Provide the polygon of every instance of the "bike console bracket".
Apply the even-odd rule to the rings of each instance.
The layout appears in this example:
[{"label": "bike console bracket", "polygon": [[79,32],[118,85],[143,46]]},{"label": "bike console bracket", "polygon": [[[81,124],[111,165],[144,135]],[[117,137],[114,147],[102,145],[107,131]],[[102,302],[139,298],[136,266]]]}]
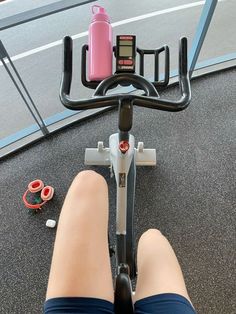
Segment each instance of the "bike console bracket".
[{"label": "bike console bracket", "polygon": [[[144,76],[144,64],[145,55],[154,55],[154,77],[152,83],[157,90],[161,90],[167,87],[169,82],[170,61],[169,48],[166,44],[160,48],[155,49],[151,50],[136,48],[136,51],[139,55],[139,75]],[[88,88],[92,89],[96,89],[101,82],[102,81],[87,81],[87,57],[88,45],[86,44],[82,46],[81,63],[81,80],[83,85]],[[164,76],[163,80],[160,80],[160,76],[159,74],[160,70],[160,66],[159,57],[161,53],[164,53],[164,59],[165,57],[164,66]],[[114,56],[117,57],[117,46],[113,47]],[[117,85],[112,87],[115,88]]]}]

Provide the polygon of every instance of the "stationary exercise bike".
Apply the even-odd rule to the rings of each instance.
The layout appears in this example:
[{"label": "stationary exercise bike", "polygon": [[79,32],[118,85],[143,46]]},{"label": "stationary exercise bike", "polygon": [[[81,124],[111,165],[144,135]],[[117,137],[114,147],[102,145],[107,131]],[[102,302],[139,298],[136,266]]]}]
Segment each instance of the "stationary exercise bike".
[{"label": "stationary exercise bike", "polygon": [[[136,275],[136,268],[133,225],[136,171],[136,166],[156,166],[156,149],[145,149],[143,142],[139,142],[136,149],[134,136],[129,133],[132,127],[133,111],[133,106],[137,106],[167,111],[176,112],[186,109],[191,99],[191,94],[187,58],[187,38],[181,38],[179,46],[179,84],[181,97],[176,101],[161,98],[158,92],[166,88],[169,82],[169,49],[167,45],[158,49],[148,50],[136,48],[135,43],[135,36],[127,35],[117,36],[117,43],[113,49],[116,60],[116,73],[102,81],[88,81],[86,77],[86,57],[89,45],[82,46],[81,71],[81,79],[84,86],[95,90],[91,99],[71,100],[70,95],[72,76],[72,39],[68,35],[64,39],[64,56],[63,71],[60,92],[60,98],[63,105],[67,108],[73,110],[82,110],[106,107],[119,107],[118,133],[111,135],[109,139],[109,148],[105,148],[102,141],[98,142],[97,148],[86,148],[85,153],[85,165],[91,165],[108,166],[115,177],[117,188],[116,213],[116,247],[115,252],[110,246],[110,254],[115,253],[116,260],[115,313],[120,314],[133,314],[132,291],[131,281]],[[153,83],[144,78],[144,57],[148,54],[154,56],[155,63],[154,78]],[[119,85],[124,86],[132,85],[136,90],[142,90],[144,94],[126,94],[120,93],[107,95],[108,91]],[[159,80],[159,57],[160,53],[165,53],[165,67],[163,80]],[[135,74],[135,55],[139,53],[139,75]]]}]

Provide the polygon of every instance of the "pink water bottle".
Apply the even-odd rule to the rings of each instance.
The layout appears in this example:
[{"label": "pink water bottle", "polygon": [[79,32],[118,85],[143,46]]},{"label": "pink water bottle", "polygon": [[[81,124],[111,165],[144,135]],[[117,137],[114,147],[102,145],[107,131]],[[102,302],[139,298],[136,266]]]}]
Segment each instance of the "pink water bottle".
[{"label": "pink water bottle", "polygon": [[104,79],[112,75],[112,64],[113,52],[112,29],[109,17],[106,12],[105,9],[97,5],[93,5],[92,10],[93,16],[92,21],[89,27],[89,44],[88,55],[89,59],[88,64],[88,77],[90,81],[99,81]]}]

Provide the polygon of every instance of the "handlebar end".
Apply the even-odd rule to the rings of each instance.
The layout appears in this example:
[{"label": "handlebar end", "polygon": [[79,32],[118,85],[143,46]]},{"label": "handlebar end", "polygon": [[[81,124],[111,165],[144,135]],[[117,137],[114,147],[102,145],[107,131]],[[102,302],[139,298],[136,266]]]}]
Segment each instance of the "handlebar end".
[{"label": "handlebar end", "polygon": [[181,39],[180,37],[179,50],[179,75],[187,75],[188,71],[188,63],[187,48],[188,44],[187,43],[187,39],[186,37],[182,37]]},{"label": "handlebar end", "polygon": [[69,36],[65,36],[63,39],[64,50],[63,63],[63,71],[69,73],[71,72],[72,74],[72,56],[73,42],[71,37]]}]

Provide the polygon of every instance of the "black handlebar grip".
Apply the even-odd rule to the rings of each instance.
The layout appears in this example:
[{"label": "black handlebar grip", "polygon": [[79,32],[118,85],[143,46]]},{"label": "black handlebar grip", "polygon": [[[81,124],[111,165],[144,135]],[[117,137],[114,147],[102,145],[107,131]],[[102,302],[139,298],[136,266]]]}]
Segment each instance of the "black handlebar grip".
[{"label": "black handlebar grip", "polygon": [[179,74],[184,76],[187,75],[188,71],[188,66],[187,49],[187,39],[188,38],[184,37],[180,39],[179,52]]},{"label": "black handlebar grip", "polygon": [[63,86],[63,89],[68,95],[70,92],[72,77],[72,62],[73,54],[72,56],[73,43],[72,39],[70,36],[66,36],[63,40],[64,48],[63,63],[63,67],[64,77],[62,82]]}]

